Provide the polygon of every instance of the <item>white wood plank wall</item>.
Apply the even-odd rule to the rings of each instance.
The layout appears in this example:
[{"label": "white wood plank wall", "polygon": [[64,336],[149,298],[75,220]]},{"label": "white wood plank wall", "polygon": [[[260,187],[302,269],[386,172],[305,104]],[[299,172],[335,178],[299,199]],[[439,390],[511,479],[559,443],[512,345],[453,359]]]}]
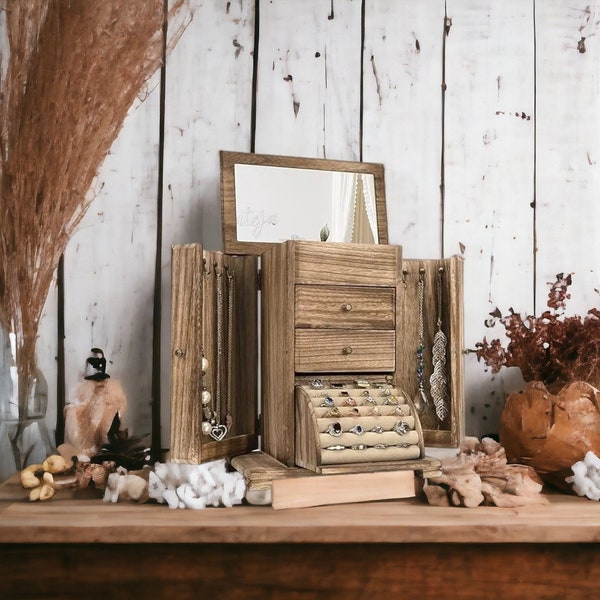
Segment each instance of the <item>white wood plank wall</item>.
[{"label": "white wood plank wall", "polygon": [[[559,272],[574,272],[572,309],[580,312],[598,304],[600,153],[600,2],[541,0],[190,0],[189,25],[165,65],[163,122],[158,84],[129,116],[96,182],[97,197],[64,256],[65,388],[70,396],[84,373],[85,361],[92,346],[104,347],[112,376],[121,379],[130,400],[129,428],[138,435],[152,427],[152,370],[156,257],[160,250],[160,413],[162,446],[169,441],[170,297],[170,248],[173,243],[200,242],[212,249],[222,248],[218,156],[219,149],[382,162],[385,166],[390,243],[401,244],[407,258],[434,258],[462,253],[465,260],[465,347],[502,331],[485,329],[484,320],[497,305],[502,312],[544,310],[548,282]],[[493,378],[471,353],[466,356],[466,433],[476,435],[496,432],[505,393],[522,385],[513,369]],[[57,299],[52,290],[40,333],[39,356],[50,387],[49,429],[56,426]]]}]

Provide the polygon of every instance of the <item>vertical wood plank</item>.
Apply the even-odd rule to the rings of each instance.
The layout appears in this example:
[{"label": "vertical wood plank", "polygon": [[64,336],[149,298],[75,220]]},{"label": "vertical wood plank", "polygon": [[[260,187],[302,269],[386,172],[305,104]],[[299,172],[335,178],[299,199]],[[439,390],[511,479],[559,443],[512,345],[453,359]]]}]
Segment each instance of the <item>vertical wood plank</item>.
[{"label": "vertical wood plank", "polygon": [[[532,4],[518,0],[499,2],[475,0],[447,0],[447,18],[445,82],[447,86],[445,98],[445,176],[444,249],[445,254],[463,253],[465,260],[465,344],[471,348],[485,336],[495,337],[504,332],[486,329],[483,322],[497,305],[505,313],[510,306],[526,311],[533,309],[533,213],[532,209],[534,161],[534,34]],[[467,431],[474,436],[496,431],[505,392],[520,384],[520,373],[506,369],[494,378],[471,354],[465,363]]]},{"label": "vertical wood plank", "polygon": [[365,49],[363,63],[363,160],[384,163],[385,170],[388,223],[390,243],[403,245],[403,256],[414,258],[441,258],[440,168],[442,141],[441,81],[442,77],[442,36],[444,13],[444,0],[429,0],[418,2],[407,0],[365,0]]},{"label": "vertical wood plank", "polygon": [[55,279],[49,291],[42,315],[38,332],[38,342],[36,346],[36,358],[37,366],[46,380],[48,389],[47,406],[45,422],[51,441],[55,444],[55,435],[57,423],[57,387],[58,367],[57,363],[58,345],[57,335],[58,305],[56,281]]},{"label": "vertical wood plank", "polygon": [[600,212],[598,208],[600,184],[600,45],[600,3],[578,0],[567,3],[555,0],[536,1],[537,62],[537,157],[536,202],[537,263],[536,278],[536,312],[540,313],[547,308],[548,282],[554,282],[557,272],[573,273],[572,298],[567,305],[567,314],[583,314],[599,303],[600,273],[597,268],[600,251]]},{"label": "vertical wood plank", "polygon": [[204,271],[202,246],[198,244],[174,246],[171,259],[173,265],[172,286],[172,309],[171,318],[172,328],[171,355],[173,356],[171,378],[172,382],[171,413],[170,461],[200,463],[202,458],[202,404],[198,401],[189,401],[200,397],[202,389],[202,369],[200,368],[203,342],[202,337],[204,302],[202,280]]},{"label": "vertical wood plank", "polygon": [[141,104],[132,107],[119,134],[98,174],[94,189],[96,196],[65,251],[65,361],[67,402],[72,398],[79,382],[85,373],[85,363],[92,347],[102,347],[108,360],[107,373],[121,381],[127,397],[128,409],[123,422],[133,434],[141,435],[151,432],[152,328],[157,219],[156,202],[158,168],[159,90],[155,87]]},{"label": "vertical wood plank", "polygon": [[[163,209],[161,280],[162,294],[161,348],[170,349],[171,326],[168,317],[171,311],[171,245],[200,241],[207,250],[220,249],[222,245],[219,156],[219,150],[250,151],[254,36],[254,0],[240,0],[233,2],[190,0],[192,17],[185,31],[168,57],[166,67]],[[161,359],[161,438],[163,446],[168,448],[170,407],[170,353],[164,350]]]},{"label": "vertical wood plank", "polygon": [[301,4],[293,0],[278,0],[274,2],[260,2],[260,37],[259,41],[255,151],[263,153],[350,160],[359,160],[361,21],[361,3],[356,0],[304,0]]}]

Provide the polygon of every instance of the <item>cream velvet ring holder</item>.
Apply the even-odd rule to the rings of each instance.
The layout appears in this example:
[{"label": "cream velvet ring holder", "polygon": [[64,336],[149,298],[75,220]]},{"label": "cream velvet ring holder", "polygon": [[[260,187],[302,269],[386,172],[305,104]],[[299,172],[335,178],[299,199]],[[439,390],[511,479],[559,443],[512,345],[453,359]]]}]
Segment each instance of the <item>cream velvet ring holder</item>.
[{"label": "cream velvet ring holder", "polygon": [[309,385],[296,385],[296,465],[319,472],[322,466],[359,464],[368,469],[368,463],[373,463],[373,471],[380,467],[376,464],[414,460],[423,457],[424,451],[421,426],[412,402],[402,390],[390,385],[368,385],[324,386],[317,389]]}]

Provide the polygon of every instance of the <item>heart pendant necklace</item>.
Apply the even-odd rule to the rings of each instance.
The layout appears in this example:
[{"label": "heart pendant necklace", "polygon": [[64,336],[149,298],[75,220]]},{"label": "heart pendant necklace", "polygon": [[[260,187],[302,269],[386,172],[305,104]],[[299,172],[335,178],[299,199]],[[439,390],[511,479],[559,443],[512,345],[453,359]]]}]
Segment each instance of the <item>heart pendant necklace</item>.
[{"label": "heart pendant necklace", "polygon": [[[212,264],[212,272],[206,266],[205,260],[203,287],[203,296],[207,305],[210,297],[214,298],[216,330],[216,337],[210,346],[214,349],[213,360],[210,364],[202,350],[202,391],[201,396],[203,411],[202,433],[218,442],[222,441],[230,431],[233,423],[232,410],[232,374],[234,307],[234,273],[228,265],[220,266],[215,259]],[[214,395],[210,393],[206,384],[207,372],[211,363],[213,368]],[[222,422],[220,415],[226,413]],[[206,322],[210,322],[210,318],[206,318]],[[223,412],[223,398],[225,406]]]},{"label": "heart pendant necklace", "polygon": [[224,346],[223,331],[224,309],[223,290],[223,267],[220,270],[215,260],[214,266],[216,281],[216,345],[217,349],[216,380],[215,417],[210,434],[215,441],[222,441],[227,434],[228,430],[226,425],[220,423],[220,416],[222,397],[222,372],[224,359],[223,344]]}]

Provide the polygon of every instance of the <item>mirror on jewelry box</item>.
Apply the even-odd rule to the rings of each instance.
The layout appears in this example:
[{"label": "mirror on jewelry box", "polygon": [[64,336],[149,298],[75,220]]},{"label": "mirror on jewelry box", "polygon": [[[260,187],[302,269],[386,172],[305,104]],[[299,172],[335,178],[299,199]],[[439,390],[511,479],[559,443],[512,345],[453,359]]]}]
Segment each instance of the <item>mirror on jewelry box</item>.
[{"label": "mirror on jewelry box", "polygon": [[293,239],[330,242],[387,243],[388,238],[383,164],[220,151],[224,249],[226,253],[260,255],[275,243]]}]

